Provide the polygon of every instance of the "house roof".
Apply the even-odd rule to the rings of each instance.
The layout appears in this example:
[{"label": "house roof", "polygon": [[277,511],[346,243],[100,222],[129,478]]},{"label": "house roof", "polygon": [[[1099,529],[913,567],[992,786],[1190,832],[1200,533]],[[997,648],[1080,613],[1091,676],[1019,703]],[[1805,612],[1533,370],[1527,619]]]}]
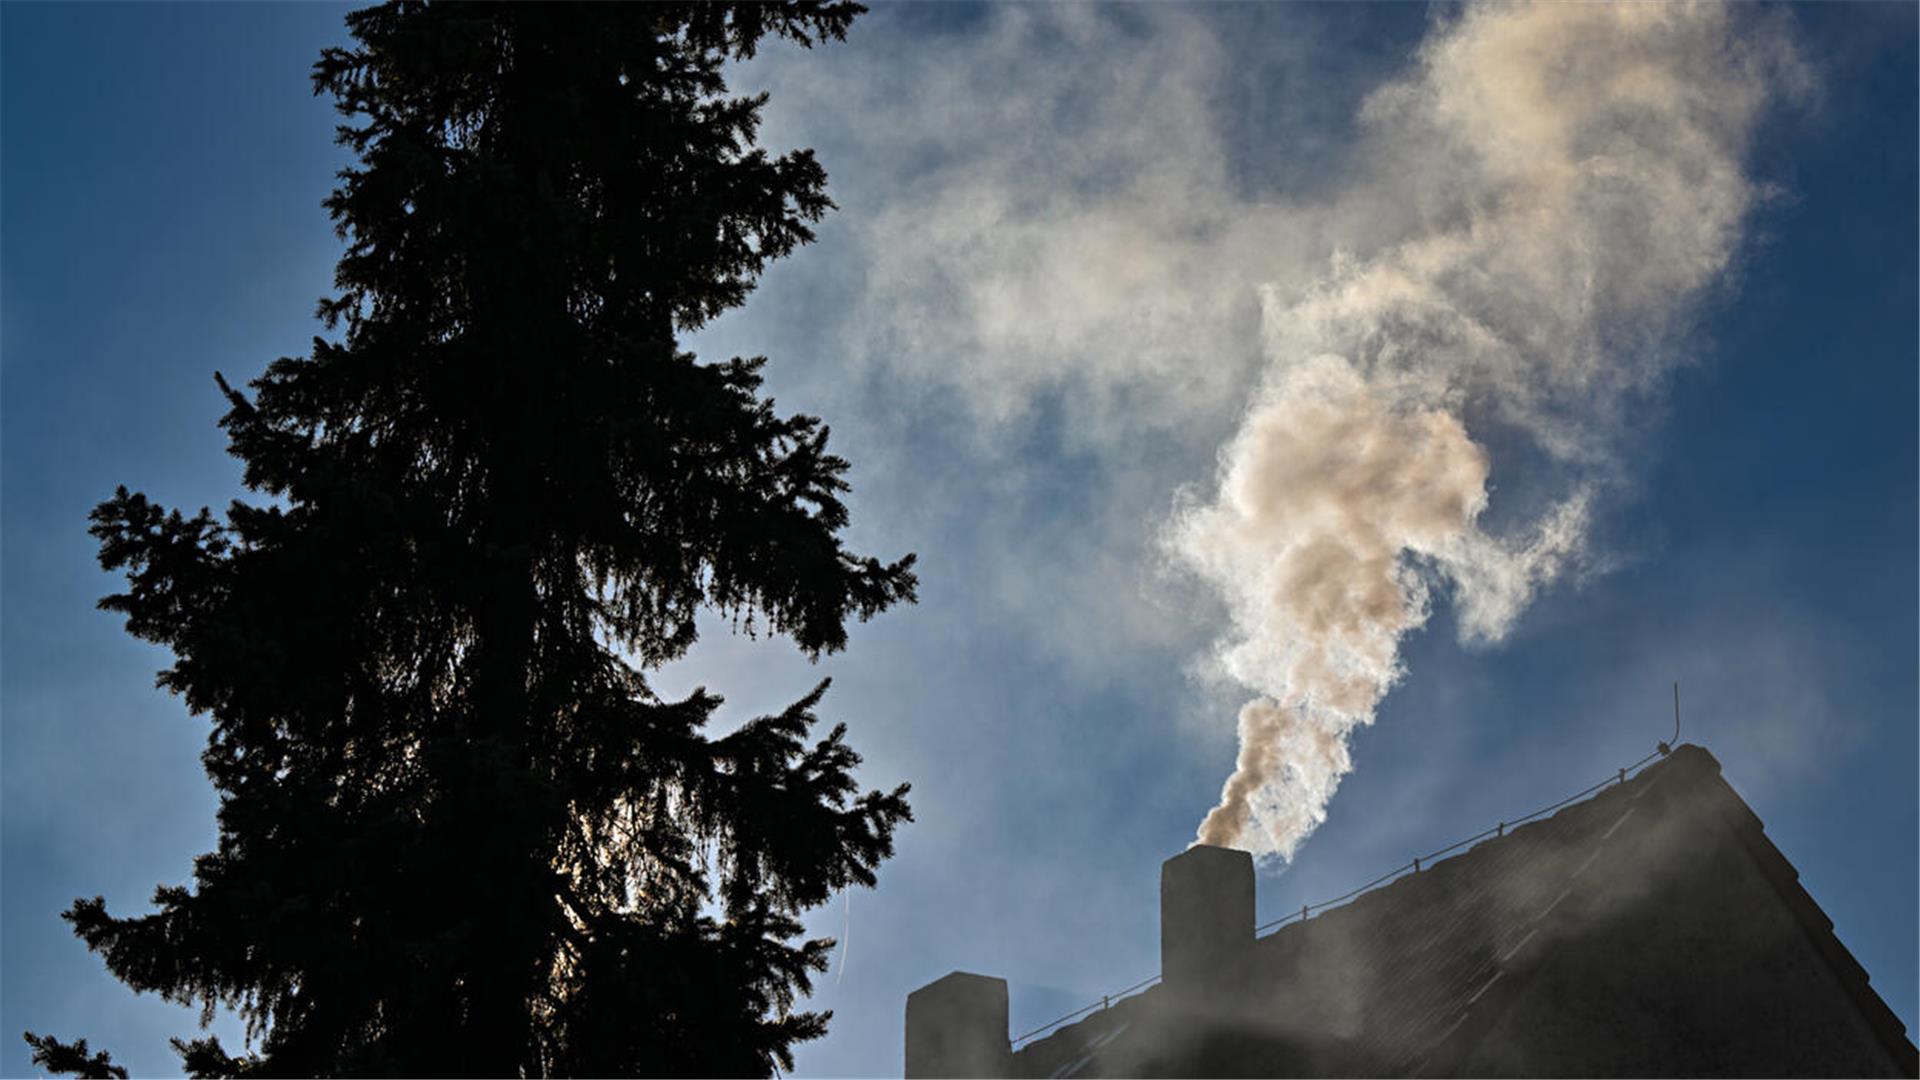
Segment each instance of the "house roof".
[{"label": "house roof", "polygon": [[1900,1021],[1871,988],[1867,974],[1834,935],[1832,923],[1799,883],[1797,872],[1766,837],[1761,822],[1720,776],[1719,762],[1702,747],[1685,744],[1637,775],[1551,816],[1510,830],[1316,917],[1293,923],[1252,943],[1251,980],[1228,1000],[1213,999],[1200,1008],[1161,985],[1024,1047],[1013,1055],[1014,1075],[1038,1077],[1204,1073],[1227,1076],[1259,1061],[1258,1071],[1272,1071],[1276,1062],[1301,1075],[1442,1075],[1458,1071],[1525,992],[1530,978],[1574,928],[1599,917],[1600,904],[1649,872],[1651,863],[1677,857],[1665,837],[1678,829],[1738,847],[1835,977],[1846,999],[1900,1070],[1912,1076],[1919,1058]]}]

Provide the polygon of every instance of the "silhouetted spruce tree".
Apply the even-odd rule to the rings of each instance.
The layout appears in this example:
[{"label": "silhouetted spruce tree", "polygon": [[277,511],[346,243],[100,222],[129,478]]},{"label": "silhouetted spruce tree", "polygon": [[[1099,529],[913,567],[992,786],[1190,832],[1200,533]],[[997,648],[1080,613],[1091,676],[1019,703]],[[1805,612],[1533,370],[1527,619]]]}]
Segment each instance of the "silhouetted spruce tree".
[{"label": "silhouetted spruce tree", "polygon": [[[780,415],[759,392],[762,359],[700,362],[675,337],[742,303],[765,265],[813,238],[807,226],[832,206],[810,151],[771,157],[753,146],[763,97],[728,97],[722,70],[771,33],[805,45],[842,36],[858,5],[803,0],[780,5],[380,6],[347,17],[357,47],[325,50],[313,77],[348,119],[339,137],[358,157],[326,204],[348,246],[320,314],[337,339],[271,364],[246,395],[219,382],[232,407],[221,422],[260,502],[185,517],[122,489],[92,513],[104,567],[126,571],[129,590],[101,602],[176,657],[158,681],[213,721],[204,764],[220,794],[218,849],[195,860],[193,888],[160,887],[153,914],[117,919],[97,899],[77,901],[65,917],[122,981],[177,1001],[238,1008],[258,1049],[238,1057],[212,1039],[174,1043],[193,1074],[737,1075],[791,1067],[790,1046],[824,1032],[826,1015],[792,1010],[832,943],[801,940],[797,915],[850,883],[870,884],[907,809],[904,790],[859,793],[842,727],[810,735],[822,690],[720,738],[702,732],[720,699],[661,700],[640,673],[686,652],[703,608],[788,637],[811,656],[843,647],[846,621],[913,598],[912,557],[887,565],[842,548],[844,469],[816,418]],[[31,1035],[43,1067],[109,1070],[107,1056]]]}]

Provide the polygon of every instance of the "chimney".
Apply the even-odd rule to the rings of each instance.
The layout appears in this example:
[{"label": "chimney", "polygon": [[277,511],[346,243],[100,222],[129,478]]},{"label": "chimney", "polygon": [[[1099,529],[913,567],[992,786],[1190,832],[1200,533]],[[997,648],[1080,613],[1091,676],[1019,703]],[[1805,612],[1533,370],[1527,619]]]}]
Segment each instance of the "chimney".
[{"label": "chimney", "polygon": [[1180,997],[1209,997],[1233,991],[1242,980],[1255,932],[1253,859],[1248,852],[1207,845],[1196,845],[1163,863],[1161,881],[1161,967],[1163,984]]},{"label": "chimney", "polygon": [[1006,1077],[1011,1071],[1007,983],[1002,979],[956,971],[907,995],[905,1014],[905,1078]]}]

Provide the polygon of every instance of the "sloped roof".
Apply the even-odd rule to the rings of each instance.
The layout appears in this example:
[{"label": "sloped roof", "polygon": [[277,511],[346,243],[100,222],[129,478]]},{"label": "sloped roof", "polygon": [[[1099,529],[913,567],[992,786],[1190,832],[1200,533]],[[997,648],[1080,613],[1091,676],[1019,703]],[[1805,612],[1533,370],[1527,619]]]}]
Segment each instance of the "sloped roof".
[{"label": "sloped roof", "polygon": [[1598,906],[1661,859],[1691,858],[1659,846],[1677,829],[1740,848],[1835,978],[1843,994],[1898,1070],[1912,1076],[1919,1058],[1897,1017],[1870,987],[1866,973],[1833,934],[1832,924],[1798,882],[1798,874],[1766,837],[1759,820],[1719,775],[1719,763],[1703,748],[1685,744],[1639,774],[1546,818],[1514,829],[1337,908],[1253,941],[1252,978],[1229,995],[1198,1004],[1159,986],[1029,1045],[1013,1055],[1014,1075],[1030,1077],[1263,1073],[1305,1075],[1445,1075],[1471,1066],[1477,1047],[1520,999],[1529,978],[1573,928],[1600,917]]}]

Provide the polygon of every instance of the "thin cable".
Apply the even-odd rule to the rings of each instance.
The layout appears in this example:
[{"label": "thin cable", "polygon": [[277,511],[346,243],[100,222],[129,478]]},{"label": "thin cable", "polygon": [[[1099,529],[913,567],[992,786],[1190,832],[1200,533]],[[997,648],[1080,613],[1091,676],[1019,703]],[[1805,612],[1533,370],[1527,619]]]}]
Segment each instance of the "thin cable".
[{"label": "thin cable", "polygon": [[1122,990],[1104,996],[1100,1000],[1064,1015],[1027,1033],[1009,1040],[1014,1044],[1024,1042],[1078,1016],[1106,1006],[1110,1006],[1111,1001],[1146,987],[1160,979],[1160,972],[1155,974]]},{"label": "thin cable", "polygon": [[843,888],[843,899],[845,903],[845,920],[838,968],[835,980],[836,987],[840,984],[844,977],[848,951],[850,947],[850,933],[851,923],[850,888]]}]

